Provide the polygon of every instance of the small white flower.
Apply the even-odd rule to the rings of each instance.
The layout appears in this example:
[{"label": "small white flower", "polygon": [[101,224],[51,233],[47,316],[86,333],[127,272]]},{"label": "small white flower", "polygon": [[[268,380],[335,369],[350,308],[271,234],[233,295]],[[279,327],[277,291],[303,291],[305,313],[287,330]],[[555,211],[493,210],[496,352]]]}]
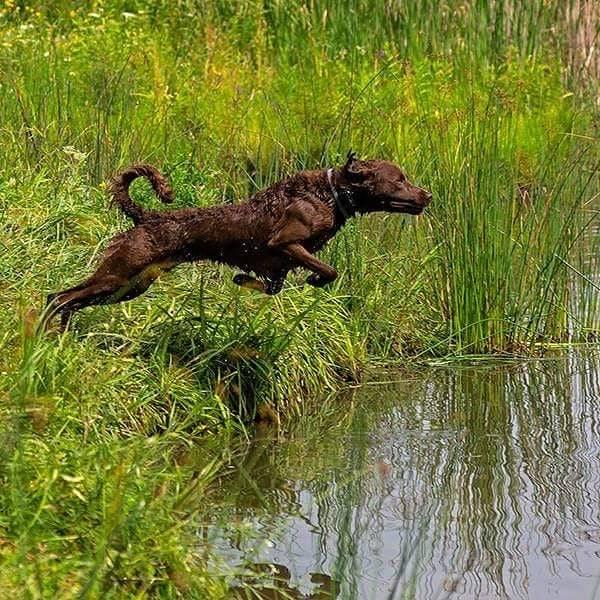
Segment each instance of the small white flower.
[{"label": "small white flower", "polygon": [[86,158],[86,154],[77,150],[77,149],[72,146],[64,146],[62,149],[63,153],[70,157],[74,160],[78,162],[82,161]]}]

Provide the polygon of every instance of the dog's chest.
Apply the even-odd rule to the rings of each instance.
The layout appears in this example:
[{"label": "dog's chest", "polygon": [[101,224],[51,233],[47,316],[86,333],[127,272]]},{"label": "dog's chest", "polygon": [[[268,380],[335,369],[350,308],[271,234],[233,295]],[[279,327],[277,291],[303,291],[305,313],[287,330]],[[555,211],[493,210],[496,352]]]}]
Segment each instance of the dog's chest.
[{"label": "dog's chest", "polygon": [[311,237],[304,246],[311,252],[316,252],[320,250],[326,243],[334,237],[336,230],[332,228],[332,229],[325,232],[317,236]]}]

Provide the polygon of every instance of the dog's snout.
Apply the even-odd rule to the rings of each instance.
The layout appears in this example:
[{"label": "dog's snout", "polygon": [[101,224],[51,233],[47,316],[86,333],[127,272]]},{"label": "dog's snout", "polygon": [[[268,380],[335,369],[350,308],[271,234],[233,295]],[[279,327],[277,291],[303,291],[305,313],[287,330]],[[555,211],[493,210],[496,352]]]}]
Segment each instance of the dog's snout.
[{"label": "dog's snout", "polygon": [[432,198],[432,193],[426,190],[422,189],[420,191],[420,200],[422,204],[426,206],[427,205],[431,202]]}]

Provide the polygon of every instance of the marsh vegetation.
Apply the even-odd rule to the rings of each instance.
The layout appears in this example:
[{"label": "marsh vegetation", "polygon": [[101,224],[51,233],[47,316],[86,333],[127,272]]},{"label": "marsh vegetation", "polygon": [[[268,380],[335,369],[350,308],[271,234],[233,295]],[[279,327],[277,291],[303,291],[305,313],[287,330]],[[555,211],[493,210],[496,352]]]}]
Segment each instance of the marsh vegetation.
[{"label": "marsh vegetation", "polygon": [[[199,441],[218,431],[221,442],[249,434],[244,424],[258,410],[284,422],[375,368],[456,360],[475,355],[536,356],[552,347],[597,340],[599,327],[597,306],[598,70],[590,45],[599,31],[594,2],[420,1],[415,2],[267,1],[125,1],[47,2],[6,0],[0,9],[0,346],[1,471],[0,506],[0,588],[41,596],[119,597],[123,595],[227,597],[230,580],[209,565],[208,551],[196,537],[199,523],[206,522],[223,458],[189,459]],[[350,147],[363,157],[385,157],[402,165],[412,180],[433,192],[434,201],[423,218],[369,216],[349,224],[324,253],[340,274],[335,284],[321,291],[304,286],[299,273],[281,296],[270,298],[233,286],[229,269],[207,264],[177,269],[138,301],[83,311],[64,335],[38,333],[35,325],[46,294],[82,280],[108,238],[129,224],[107,206],[104,183],[118,168],[143,159],[169,173],[179,207],[235,201],[297,169],[339,165]],[[142,184],[133,191],[141,203],[161,208]]]}]

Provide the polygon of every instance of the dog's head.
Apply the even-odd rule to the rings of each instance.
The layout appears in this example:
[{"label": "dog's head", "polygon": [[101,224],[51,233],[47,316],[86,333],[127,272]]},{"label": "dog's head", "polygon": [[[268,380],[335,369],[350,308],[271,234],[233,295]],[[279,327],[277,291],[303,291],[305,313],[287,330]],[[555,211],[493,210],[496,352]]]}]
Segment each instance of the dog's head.
[{"label": "dog's head", "polygon": [[341,174],[346,184],[351,189],[357,211],[361,213],[379,211],[420,214],[431,201],[432,194],[428,191],[410,183],[405,175],[399,167],[392,163],[384,160],[359,160],[355,158],[354,154],[350,153],[346,163],[341,170]]}]

